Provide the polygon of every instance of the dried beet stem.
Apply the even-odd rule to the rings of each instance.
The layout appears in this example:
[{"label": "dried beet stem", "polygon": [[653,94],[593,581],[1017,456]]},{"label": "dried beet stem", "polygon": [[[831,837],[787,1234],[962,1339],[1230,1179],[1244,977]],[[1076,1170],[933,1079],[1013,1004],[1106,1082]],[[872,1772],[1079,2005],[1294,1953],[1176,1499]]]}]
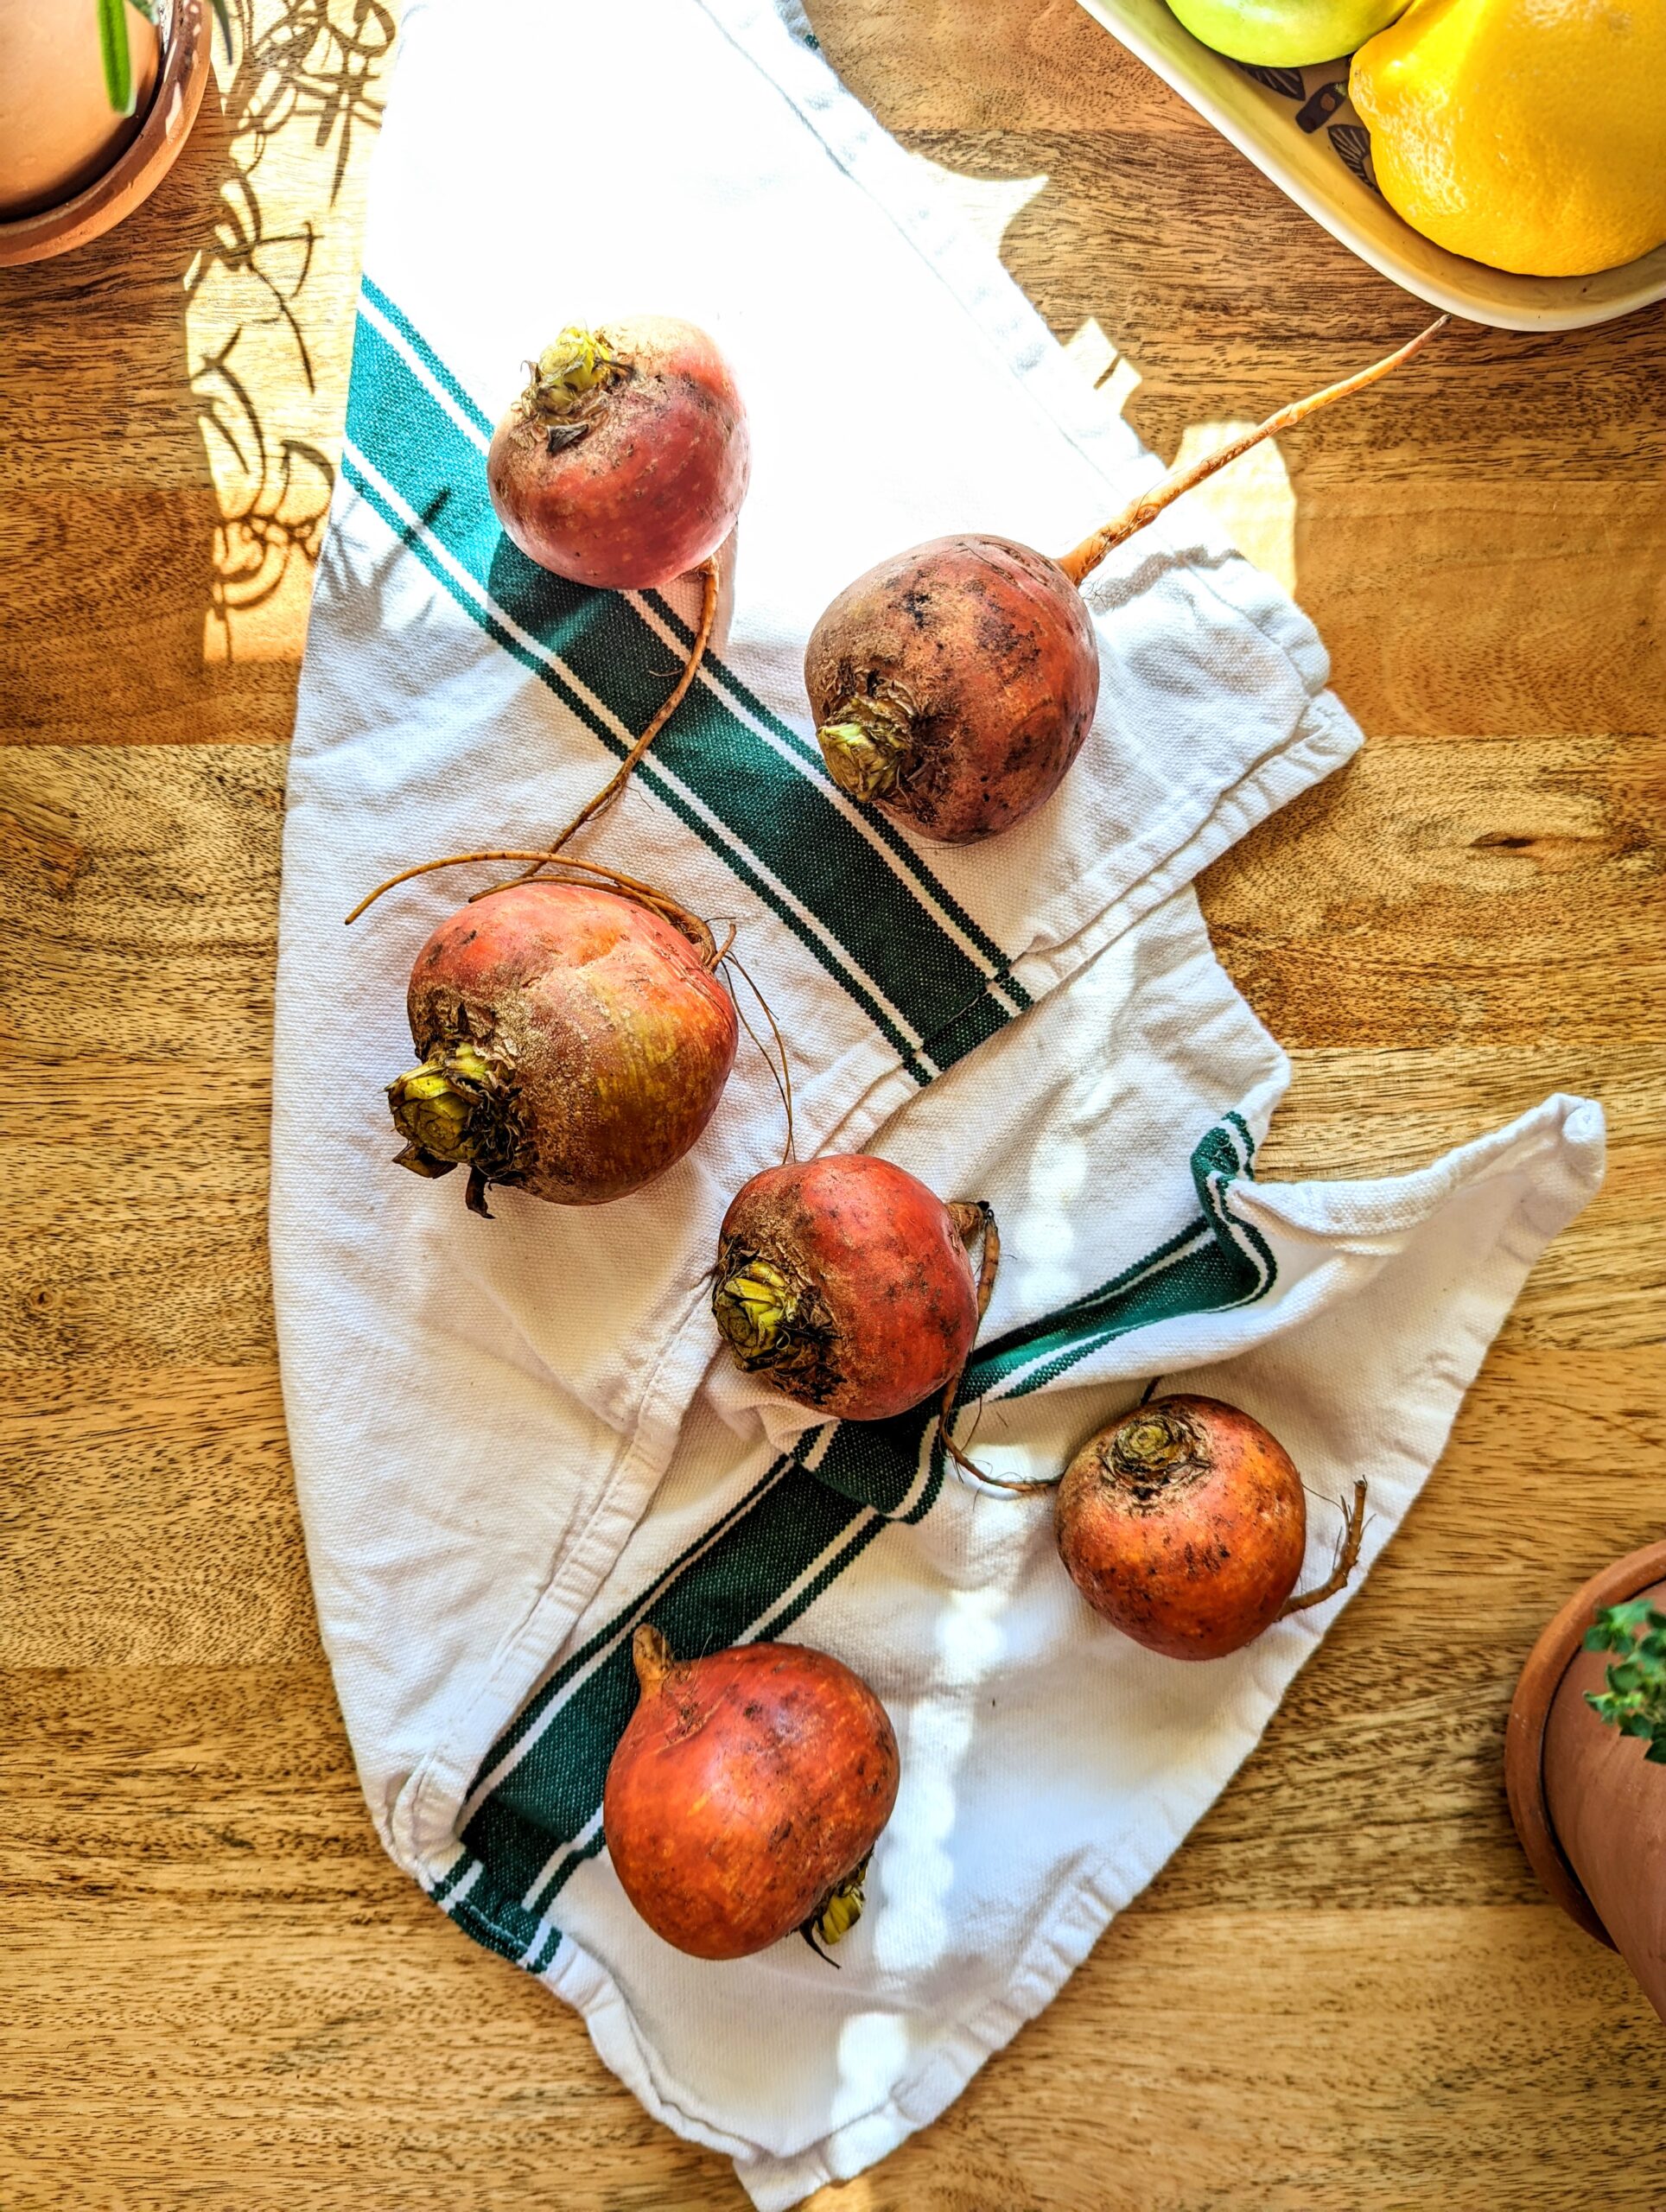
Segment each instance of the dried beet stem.
[{"label": "dried beet stem", "polygon": [[806,1282],[757,1254],[747,1254],[719,1281],[713,1295],[714,1319],[743,1370],[798,1365],[821,1356],[826,1331],[817,1324],[814,1294]]},{"label": "dried beet stem", "polygon": [[[365,897],[344,918],[349,926],[389,891],[419,876],[455,866],[498,861],[555,861],[564,873],[541,880],[552,882],[595,880],[600,887],[611,889],[657,913],[687,937],[700,953],[703,967],[714,970],[721,956],[709,925],[658,889],[614,869],[564,855],[522,849],[488,849],[438,858],[408,868],[388,879]],[[514,887],[512,883],[501,883],[474,894],[470,903]]]},{"label": "dried beet stem", "polygon": [[865,1901],[864,1883],[871,1856],[871,1850],[849,1873],[826,1893],[798,1931],[818,1958],[836,1969],[841,1964],[821,1946],[838,1944],[862,1916]]},{"label": "dried beet stem", "polygon": [[567,326],[534,362],[527,362],[529,381],[518,403],[526,418],[536,419],[558,435],[549,448],[553,453],[585,435],[588,426],[582,419],[594,409],[601,394],[631,373],[631,363],[613,353],[603,334],[578,326]]},{"label": "dried beet stem", "polygon": [[469,1039],[436,1043],[423,1062],[387,1085],[387,1097],[396,1128],[407,1143],[395,1162],[431,1179],[464,1165],[483,1180],[509,1180],[514,1176],[524,1137],[507,1062]]},{"label": "dried beet stem", "polygon": [[645,1699],[656,1694],[677,1665],[670,1642],[662,1632],[645,1621],[638,1625],[633,1635],[632,1655],[641,1695]]},{"label": "dried beet stem", "polygon": [[766,1019],[779,1054],[779,1066],[763,1047],[735,1001],[736,1015],[746,1032],[764,1058],[783,1101],[785,1122],[785,1137],[781,1165],[795,1157],[795,1119],[790,1058],[784,1036],[766,996],[744,965],[729,950],[735,932],[732,925],[729,937],[717,957],[716,967],[727,963],[739,973],[757,1000]]},{"label": "dried beet stem", "polygon": [[1143,1398],[1140,1405],[1115,1428],[1108,1452],[1101,1452],[1101,1478],[1126,1493],[1137,1506],[1155,1505],[1176,1484],[1206,1471],[1209,1455],[1195,1426],[1184,1412],[1167,1405],[1149,1406]]},{"label": "dried beet stem", "polygon": [[1157,518],[1167,506],[1263,441],[1296,425],[1310,415],[1380,380],[1415,355],[1450,320],[1444,314],[1407,344],[1361,372],[1284,407],[1257,426],[1194,463],[1172,470],[1158,484],[1133,501],[1121,514],[1063,556],[1058,564],[1078,588],[1112,550]]},{"label": "dried beet stem", "polygon": [[1367,1491],[1366,1481],[1363,1478],[1357,1480],[1344,1534],[1332,1569],[1324,1582],[1307,1592],[1289,1597],[1277,1617],[1280,1620],[1324,1603],[1346,1586],[1358,1562],[1364,1526]]},{"label": "dried beet stem", "polygon": [[[981,1243],[976,1290],[976,1316],[981,1327],[992,1297],[1000,1265],[1001,1239],[994,1210],[986,1201],[950,1202],[948,1210],[957,1232],[970,1254],[975,1239]],[[948,1425],[965,1371],[964,1363],[945,1385],[938,1415],[938,1436],[944,1448],[961,1470],[982,1480],[990,1480],[956,1441]]]},{"label": "dried beet stem", "polygon": [[[675,685],[607,783],[551,842],[550,855],[558,855],[574,835],[618,797],[640,760],[684,699],[705,658],[715,624],[719,596],[719,570],[715,556],[702,563],[696,572],[703,576],[702,607],[692,645]],[[544,864],[542,861],[511,881],[530,880],[538,877]]]}]

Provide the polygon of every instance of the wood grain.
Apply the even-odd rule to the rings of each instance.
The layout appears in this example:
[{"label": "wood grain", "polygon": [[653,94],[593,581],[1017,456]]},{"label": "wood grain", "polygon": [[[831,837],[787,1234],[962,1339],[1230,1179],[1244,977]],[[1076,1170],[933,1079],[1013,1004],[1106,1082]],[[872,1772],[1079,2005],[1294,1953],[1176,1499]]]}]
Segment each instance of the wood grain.
[{"label": "wood grain", "polygon": [[[315,1628],[283,1440],[264,1251],[267,1084],[283,776],[309,574],[340,433],[366,156],[384,86],[389,16],[355,0],[262,0],[181,164],[146,209],[82,255],[0,276],[0,1119],[10,1210],[0,1255],[0,2202],[9,2212],[396,2212],[431,2197],[462,2212],[547,2203],[568,2212],[738,2212],[732,2173],[647,2120],[548,1996],[436,1916],[382,1855],[358,1794]],[[817,2212],[1666,2212],[1660,2162],[1666,2046],[1619,1966],[1540,1899],[1507,1825],[1498,1758],[1510,1685],[1536,1630],[1576,1581],[1666,1522],[1663,787],[1666,726],[1666,315],[1549,340],[1461,329],[1365,406],[1307,425],[1264,475],[1220,480],[1221,512],[1287,562],[1371,741],[1358,762],[1249,838],[1203,886],[1221,956],[1294,1060],[1266,1172],[1346,1174],[1411,1165],[1563,1088],[1603,1097],[1613,1135],[1607,1188],[1535,1272],[1421,1502],[1220,1803],[1052,2005],[935,2126]],[[814,0],[823,48],[889,126],[939,167],[1041,312],[1165,457],[1214,423],[1252,418],[1411,327],[1416,307],[1345,254],[1066,0]]]}]

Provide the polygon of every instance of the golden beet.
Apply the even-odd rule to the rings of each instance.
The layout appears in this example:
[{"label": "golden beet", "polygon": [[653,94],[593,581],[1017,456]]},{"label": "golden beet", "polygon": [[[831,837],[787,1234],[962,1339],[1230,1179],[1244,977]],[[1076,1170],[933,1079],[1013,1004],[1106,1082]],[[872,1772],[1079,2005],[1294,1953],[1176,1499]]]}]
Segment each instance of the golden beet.
[{"label": "golden beet", "polygon": [[464,1165],[470,1170],[470,1205],[483,1211],[486,1185],[504,1183],[556,1204],[592,1205],[616,1198],[652,1181],[690,1150],[715,1110],[734,1060],[738,1031],[734,1006],[700,948],[661,913],[621,893],[568,880],[517,883],[464,906],[433,931],[414,963],[407,997],[411,1034],[423,1062],[389,1085],[390,1109],[406,1145],[399,1163],[430,1177]]},{"label": "golden beet", "polygon": [[592,330],[570,326],[533,364],[531,381],[495,431],[486,463],[489,493],[506,534],[530,559],[558,575],[592,587],[634,590],[662,584],[699,566],[721,546],[734,525],[750,478],[749,436],[745,410],[728,366],[707,334],[673,317],[634,315]]},{"label": "golden beet", "polygon": [[816,625],[805,658],[806,686],[830,772],[842,786],[936,842],[959,845],[998,833],[1033,811],[1057,787],[1091,729],[1099,690],[1097,636],[1080,593],[1054,561],[1013,541],[969,533],[932,541],[878,565],[840,593]]},{"label": "golden beet", "polygon": [[812,1942],[836,1942],[859,1915],[867,1860],[895,1804],[900,1768],[895,1736],[882,1705],[855,1674],[829,1655],[799,1645],[751,1643],[679,1663],[659,1631],[640,1625],[632,1645],[642,1695],[612,1759],[604,1790],[602,1825],[614,1870],[634,1909],[666,1942],[696,1958],[734,1959],[761,1950],[796,1930]]},{"label": "golden beet", "polygon": [[1056,1500],[1056,1533],[1062,1560],[1084,1597],[1102,1616],[1146,1648],[1180,1659],[1204,1660],[1227,1656],[1258,1637],[1284,1609],[1301,1568],[1306,1542],[1306,1499],[1297,1470],[1279,1442],[1249,1414],[1211,1398],[1180,1395],[1157,1398],[1123,1416],[1084,1446],[1065,1473]]},{"label": "golden beet", "polygon": [[798,1404],[842,1419],[887,1419],[940,1394],[963,1368],[976,1336],[982,1306],[966,1239],[982,1233],[990,1251],[989,1210],[978,1205],[947,1205],[913,1175],[871,1154],[843,1154],[767,1169],[749,1181],[731,1202],[722,1225],[713,1297],[714,1318],[738,1362]]},{"label": "golden beet", "polygon": [[839,594],[817,622],[806,651],[804,680],[828,773],[853,798],[875,806],[926,840],[958,846],[995,835],[1022,820],[1052,796],[1078,753],[1093,721],[1099,686],[1097,639],[1078,588],[1111,550],[1148,524],[1176,499],[1258,442],[1386,374],[1415,354],[1440,322],[1379,362],[1288,407],[1195,463],[1176,468],[1059,560],[1004,537],[967,532],[936,539],[878,563]]}]

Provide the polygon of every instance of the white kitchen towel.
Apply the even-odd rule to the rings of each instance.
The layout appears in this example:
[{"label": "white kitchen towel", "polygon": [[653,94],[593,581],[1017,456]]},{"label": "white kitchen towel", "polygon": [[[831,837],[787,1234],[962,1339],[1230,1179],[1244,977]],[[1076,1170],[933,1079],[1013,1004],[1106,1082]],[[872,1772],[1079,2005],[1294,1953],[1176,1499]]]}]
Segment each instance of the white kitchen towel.
[{"label": "white kitchen towel", "polygon": [[[1008,1254],[957,1430],[993,1473],[1045,1472],[1160,1373],[1230,1397],[1270,1421],[1322,1502],[1370,1478],[1369,1564],[1429,1471],[1464,1391],[1533,1258],[1600,1178],[1600,1111],[1561,1096],[1417,1175],[1334,1185],[1257,1184],[1252,1161],[1288,1069],[1214,959],[1190,885],[1199,868],[1356,747],[1313,628],[1285,597],[1184,512],[1129,543],[1092,583],[1103,678],[1097,727],[1060,794],[1017,831],[970,851],[922,848],[838,793],[823,772],[798,681],[803,639],[832,593],[880,556],[957,526],[1066,547],[1157,472],[982,248],[957,235],[928,173],[887,139],[768,0],[413,0],[377,168],[341,477],[318,581],[291,766],[277,1005],[272,1242],[286,1403],[321,1626],[370,1807],[386,1846],[461,1926],[582,2007],[604,2058],[673,2127],[729,2153],[757,2203],[779,2208],[874,2160],[937,2113],[1059,1983],[1220,1790],[1341,1601],[1288,1620],[1236,1660],[1188,1668],[1146,1655],[1087,1613],[1052,1552],[1047,1502],[978,1488],[945,1464],[924,1414],[879,1427],[815,1425],[718,1360],[704,1280],[727,1197],[779,1151],[780,1108],[761,1055],[745,1045],[722,1109],[694,1153],[654,1187],[605,1209],[560,1211],[498,1188],[489,1224],[396,1166],[382,1086],[410,1059],[403,986],[416,947],[483,874],[421,878],[343,930],[346,907],[402,865],[480,844],[533,842],[577,809],[668,688],[688,639],[693,592],[591,594],[535,570],[499,537],[483,486],[488,426],[560,326],[647,308],[708,326],[732,359],[753,419],[755,479],[731,554],[728,632],[623,799],[576,848],[728,920],[792,1047],[801,1152],[874,1145],[944,1192],[995,1204]],[[730,1966],[683,1961],[637,1923],[614,1880],[598,1829],[601,1780],[633,1700],[628,1631],[649,1617],[684,1651],[786,1634],[836,1651],[874,1683],[898,1726],[903,1789],[836,1974],[795,1943]],[[1326,1567],[1336,1516],[1319,1506],[1309,1573]]]}]

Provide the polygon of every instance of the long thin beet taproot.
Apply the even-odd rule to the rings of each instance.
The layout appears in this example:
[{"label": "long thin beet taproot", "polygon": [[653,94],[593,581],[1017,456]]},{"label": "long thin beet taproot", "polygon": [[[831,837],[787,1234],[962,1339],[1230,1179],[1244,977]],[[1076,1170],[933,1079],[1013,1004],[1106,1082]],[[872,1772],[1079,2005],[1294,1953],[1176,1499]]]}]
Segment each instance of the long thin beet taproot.
[{"label": "long thin beet taproot", "polygon": [[486,460],[488,492],[505,532],[531,561],[570,581],[597,588],[639,592],[694,573],[702,578],[702,605],[692,645],[668,696],[608,780],[550,842],[559,851],[584,823],[611,804],[694,681],[713,634],[719,598],[718,552],[734,527],[750,480],[750,436],[745,408],[729,365],[706,332],[677,318],[635,315],[589,328],[570,325],[529,365],[529,381],[496,428]]}]

